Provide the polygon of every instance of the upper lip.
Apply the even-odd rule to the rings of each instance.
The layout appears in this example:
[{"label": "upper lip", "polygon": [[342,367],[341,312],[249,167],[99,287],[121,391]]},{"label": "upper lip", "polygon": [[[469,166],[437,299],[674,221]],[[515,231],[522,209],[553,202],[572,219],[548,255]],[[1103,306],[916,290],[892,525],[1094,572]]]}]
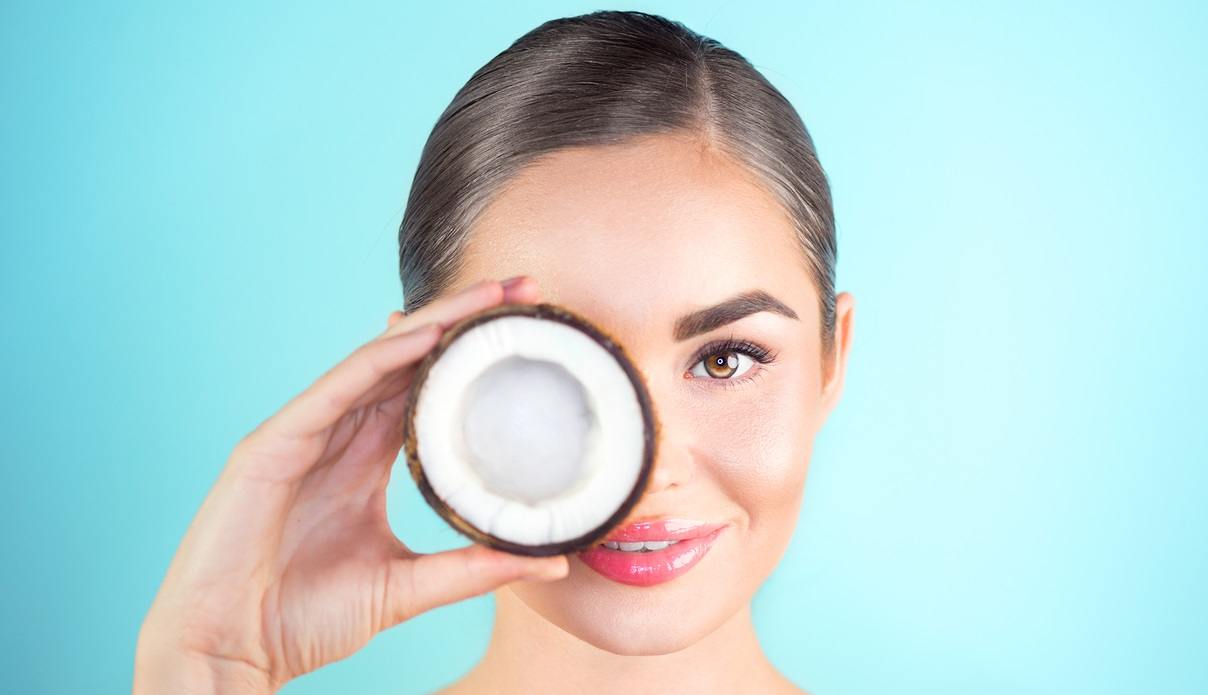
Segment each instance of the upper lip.
[{"label": "upper lip", "polygon": [[613,530],[604,542],[631,542],[673,540],[681,540],[706,536],[728,524],[724,523],[710,523],[702,521],[682,518],[659,518],[632,522]]}]

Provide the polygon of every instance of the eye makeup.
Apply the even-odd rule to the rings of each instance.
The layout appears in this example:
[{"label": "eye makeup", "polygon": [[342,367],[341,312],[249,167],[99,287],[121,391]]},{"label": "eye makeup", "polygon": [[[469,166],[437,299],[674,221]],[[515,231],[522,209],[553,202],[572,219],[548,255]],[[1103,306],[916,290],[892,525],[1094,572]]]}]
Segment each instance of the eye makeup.
[{"label": "eye makeup", "polygon": [[[761,375],[765,370],[761,368],[754,370],[747,368],[737,377],[715,377],[709,374],[707,366],[705,374],[694,374],[696,366],[706,359],[715,359],[719,356],[726,356],[736,354],[744,355],[755,363],[762,365],[774,362],[778,355],[763,346],[748,340],[736,338],[732,336],[726,339],[712,342],[704,346],[695,353],[686,375],[695,380],[714,382],[722,382],[715,387],[734,388],[753,380]],[[741,364],[741,360],[727,360],[731,368],[736,368]]]}]

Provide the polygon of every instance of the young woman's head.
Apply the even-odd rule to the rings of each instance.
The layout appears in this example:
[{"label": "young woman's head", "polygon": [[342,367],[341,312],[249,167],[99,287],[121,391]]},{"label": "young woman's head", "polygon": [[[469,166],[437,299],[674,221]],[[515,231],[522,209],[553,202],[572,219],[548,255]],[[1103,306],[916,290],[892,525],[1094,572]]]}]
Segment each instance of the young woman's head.
[{"label": "young woman's head", "polygon": [[834,290],[836,247],[830,191],[810,137],[793,107],[742,56],[663,17],[635,12],[600,12],[543,23],[476,72],[441,116],[424,148],[400,231],[400,267],[407,312],[480,280],[524,274],[536,279],[544,300],[567,306],[593,320],[622,342],[645,376],[663,429],[650,486],[631,517],[688,519],[728,524],[700,563],[674,580],[644,587],[612,581],[571,556],[569,577],[556,583],[520,582],[505,588],[550,622],[598,647],[619,654],[668,654],[700,640],[745,606],[780,560],[795,527],[814,438],[840,395],[851,331],[852,297]]}]

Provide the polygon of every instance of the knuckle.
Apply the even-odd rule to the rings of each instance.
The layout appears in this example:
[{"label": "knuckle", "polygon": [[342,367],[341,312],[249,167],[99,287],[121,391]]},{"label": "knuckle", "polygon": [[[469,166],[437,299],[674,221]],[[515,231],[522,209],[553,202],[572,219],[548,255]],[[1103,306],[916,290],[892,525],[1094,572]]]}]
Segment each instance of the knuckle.
[{"label": "knuckle", "polygon": [[361,353],[358,360],[369,370],[376,375],[381,376],[387,372],[387,365],[384,360],[385,355],[381,347],[382,343],[378,342],[374,342],[366,345],[361,348]]},{"label": "knuckle", "polygon": [[261,428],[265,425],[261,424],[238,440],[232,448],[232,455],[236,457],[243,457],[254,451],[260,438],[262,437]]},{"label": "knuckle", "polygon": [[236,442],[232,450],[231,458],[243,461],[254,460],[273,460],[287,455],[282,453],[282,441],[279,435],[265,431],[273,419],[270,418]]},{"label": "knuckle", "polygon": [[422,610],[417,601],[418,592],[415,575],[415,563],[398,563],[393,567],[387,584],[388,588],[388,596],[383,602],[386,607],[385,622],[392,625],[408,620],[419,614]]}]

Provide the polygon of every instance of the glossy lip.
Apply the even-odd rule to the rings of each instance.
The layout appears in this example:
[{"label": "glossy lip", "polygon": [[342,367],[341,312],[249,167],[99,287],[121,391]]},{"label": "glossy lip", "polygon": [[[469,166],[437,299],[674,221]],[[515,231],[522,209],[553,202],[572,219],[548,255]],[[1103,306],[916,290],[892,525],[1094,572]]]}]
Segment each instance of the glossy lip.
[{"label": "glossy lip", "polygon": [[616,529],[606,540],[620,542],[675,540],[680,542],[657,551],[634,553],[606,548],[600,543],[577,555],[589,567],[608,579],[630,585],[644,587],[659,584],[683,575],[701,560],[728,523],[712,523],[683,519],[656,519],[636,522]]}]

